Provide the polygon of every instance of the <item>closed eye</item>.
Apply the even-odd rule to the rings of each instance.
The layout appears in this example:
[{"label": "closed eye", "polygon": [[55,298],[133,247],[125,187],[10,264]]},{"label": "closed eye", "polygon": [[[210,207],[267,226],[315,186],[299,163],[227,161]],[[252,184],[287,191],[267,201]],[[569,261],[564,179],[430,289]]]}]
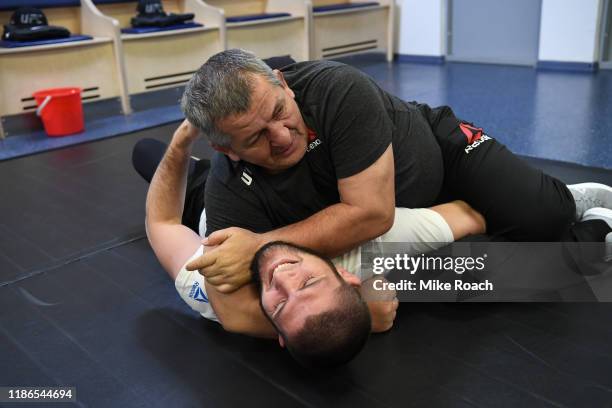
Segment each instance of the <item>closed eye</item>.
[{"label": "closed eye", "polygon": [[247,147],[250,147],[256,144],[256,143],[260,138],[263,134],[264,131],[263,130],[261,131],[250,138],[247,144]]},{"label": "closed eye", "polygon": [[274,310],[272,314],[272,319],[274,319],[280,311],[285,304],[287,300],[283,300],[275,305]]},{"label": "closed eye", "polygon": [[[304,290],[314,286],[318,284],[327,278],[325,275],[317,277],[310,276],[303,280],[301,285],[298,290]],[[274,319],[280,314],[284,307],[287,303],[287,298],[278,303],[274,306],[274,310],[271,317]]]},{"label": "closed eye", "polygon": [[316,281],[315,277],[313,276],[308,276],[302,283],[300,289],[303,289]]},{"label": "closed eye", "polygon": [[275,112],[273,117],[277,120],[282,117],[285,112],[285,105],[283,104],[284,105],[280,105]]}]

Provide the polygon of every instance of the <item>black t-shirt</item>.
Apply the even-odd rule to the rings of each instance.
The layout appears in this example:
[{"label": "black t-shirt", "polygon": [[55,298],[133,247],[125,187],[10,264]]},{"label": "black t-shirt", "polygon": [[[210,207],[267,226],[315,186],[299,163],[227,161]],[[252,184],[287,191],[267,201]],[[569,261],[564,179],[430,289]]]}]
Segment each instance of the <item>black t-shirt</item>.
[{"label": "black t-shirt", "polygon": [[232,226],[242,227],[255,232],[264,232],[298,222],[339,201],[337,180],[357,174],[372,165],[392,142],[394,151],[396,206],[415,208],[431,206],[440,192],[443,178],[442,155],[428,122],[417,105],[405,102],[381,89],[374,81],[358,70],[340,63],[328,61],[294,63],[282,70],[286,81],[295,94],[295,99],[306,124],[316,135],[309,143],[306,154],[295,166],[281,173],[272,175],[257,166],[243,162],[233,162],[225,155],[217,153],[213,159],[205,191],[205,202],[207,219],[207,233]]}]

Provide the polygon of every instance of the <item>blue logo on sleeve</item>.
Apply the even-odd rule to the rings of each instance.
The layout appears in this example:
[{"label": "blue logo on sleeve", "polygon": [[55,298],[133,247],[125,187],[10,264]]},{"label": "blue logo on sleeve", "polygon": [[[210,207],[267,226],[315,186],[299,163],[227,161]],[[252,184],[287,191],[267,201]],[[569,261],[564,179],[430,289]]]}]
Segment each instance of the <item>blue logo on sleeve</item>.
[{"label": "blue logo on sleeve", "polygon": [[189,298],[191,298],[199,302],[202,302],[209,303],[209,301],[207,297],[201,287],[199,287],[199,283],[195,282],[192,287],[189,294]]}]

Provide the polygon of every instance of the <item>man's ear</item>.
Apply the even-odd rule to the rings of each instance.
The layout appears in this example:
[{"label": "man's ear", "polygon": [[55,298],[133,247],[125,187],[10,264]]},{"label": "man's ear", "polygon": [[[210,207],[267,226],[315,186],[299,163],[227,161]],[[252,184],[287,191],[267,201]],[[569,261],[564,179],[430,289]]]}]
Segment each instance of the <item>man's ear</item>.
[{"label": "man's ear", "polygon": [[280,347],[284,348],[285,347],[285,343],[283,338],[279,333],[278,338],[278,339]]},{"label": "man's ear", "polygon": [[361,285],[361,281],[359,277],[351,273],[347,270],[341,266],[337,266],[337,269],[341,277],[350,285],[354,287],[359,288]]},{"label": "man's ear", "polygon": [[281,83],[282,88],[292,97],[290,98],[294,98],[295,96],[294,92],[290,89],[286,81],[282,72],[277,69],[276,69],[272,71],[274,74]]},{"label": "man's ear", "polygon": [[231,148],[222,146],[212,143],[211,142],[211,147],[215,150],[222,153],[227,155],[232,161],[240,161],[240,158],[235,154]]}]

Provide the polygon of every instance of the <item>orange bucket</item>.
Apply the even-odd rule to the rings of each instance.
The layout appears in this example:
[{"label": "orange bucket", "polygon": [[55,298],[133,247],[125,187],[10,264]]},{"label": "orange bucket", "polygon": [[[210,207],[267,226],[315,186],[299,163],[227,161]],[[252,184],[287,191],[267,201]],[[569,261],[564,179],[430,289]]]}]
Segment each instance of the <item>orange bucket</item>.
[{"label": "orange bucket", "polygon": [[68,135],[84,131],[84,121],[81,97],[81,88],[57,88],[38,91],[33,94],[38,107],[36,112],[37,116],[41,117],[46,133],[52,137]]}]

